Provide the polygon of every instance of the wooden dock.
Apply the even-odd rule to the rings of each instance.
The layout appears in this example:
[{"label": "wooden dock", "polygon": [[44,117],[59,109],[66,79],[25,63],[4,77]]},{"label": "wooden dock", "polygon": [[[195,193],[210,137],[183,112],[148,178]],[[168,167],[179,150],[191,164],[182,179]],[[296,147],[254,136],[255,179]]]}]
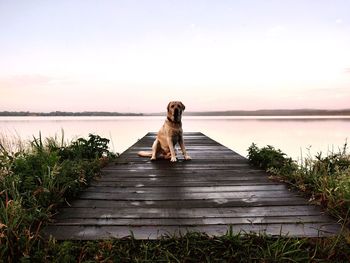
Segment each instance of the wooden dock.
[{"label": "wooden dock", "polygon": [[249,165],[248,160],[199,132],[185,134],[185,144],[192,161],[183,161],[181,153],[177,163],[172,163],[168,160],[159,160],[152,162],[147,158],[137,157],[138,150],[150,150],[156,134],[150,132],[121,155],[116,164],[113,163],[104,168],[101,178],[96,181],[68,206],[61,209],[54,223],[46,228],[45,233],[59,239],[73,239],[80,240],[119,238],[131,235],[138,239],[156,239],[163,235],[177,235],[184,234],[188,231],[198,231],[213,235],[223,235],[231,228],[235,233],[244,232],[265,233],[269,235],[280,235],[316,237],[336,234],[341,229],[333,219],[323,213],[319,207],[311,205],[297,193],[289,190],[286,185],[269,180],[266,173]]}]

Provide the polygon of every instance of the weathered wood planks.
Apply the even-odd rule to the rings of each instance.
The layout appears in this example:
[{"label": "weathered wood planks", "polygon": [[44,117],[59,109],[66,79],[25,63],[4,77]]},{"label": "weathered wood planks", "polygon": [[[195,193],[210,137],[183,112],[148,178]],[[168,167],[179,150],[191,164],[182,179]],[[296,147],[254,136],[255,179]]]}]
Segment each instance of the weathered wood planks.
[{"label": "weathered wood planks", "polygon": [[193,160],[185,162],[180,154],[178,163],[171,163],[167,160],[159,160],[152,162],[147,158],[137,157],[137,150],[150,150],[156,133],[149,133],[122,154],[115,164],[108,165],[103,171],[103,175],[68,206],[61,209],[54,222],[45,229],[45,235],[52,235],[58,239],[102,239],[132,235],[136,238],[144,239],[149,238],[154,239],[164,235],[177,235],[192,231],[200,231],[212,235],[221,235],[226,233],[230,227],[235,232],[261,232],[271,235],[307,236],[312,237],[334,235],[341,229],[332,218],[323,214],[320,208],[307,204],[306,200],[297,193],[288,190],[286,186],[269,180],[266,173],[249,165],[246,159],[204,135],[197,133],[185,133],[186,147]]}]

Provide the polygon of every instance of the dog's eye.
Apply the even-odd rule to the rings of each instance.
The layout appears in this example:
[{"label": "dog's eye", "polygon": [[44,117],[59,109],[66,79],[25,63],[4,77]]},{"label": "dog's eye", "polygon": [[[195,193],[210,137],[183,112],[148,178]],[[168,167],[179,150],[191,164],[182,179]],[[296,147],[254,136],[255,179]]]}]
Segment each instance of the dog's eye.
[{"label": "dog's eye", "polygon": [[171,105],[171,108],[174,108],[174,105]]}]

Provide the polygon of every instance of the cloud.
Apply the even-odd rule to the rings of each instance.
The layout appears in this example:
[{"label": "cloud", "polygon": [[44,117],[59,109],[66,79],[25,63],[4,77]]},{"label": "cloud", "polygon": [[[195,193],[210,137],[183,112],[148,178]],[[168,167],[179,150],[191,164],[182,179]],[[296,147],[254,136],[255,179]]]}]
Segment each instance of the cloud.
[{"label": "cloud", "polygon": [[37,74],[25,74],[21,75],[0,76],[0,89],[26,89],[44,87],[55,87],[65,85],[71,86],[77,84],[77,80],[69,76],[65,76],[55,77],[45,75]]},{"label": "cloud", "polygon": [[338,24],[342,24],[343,23],[342,19],[338,18],[339,19],[336,19],[335,23]]},{"label": "cloud", "polygon": [[313,94],[317,92],[324,93],[349,93],[349,89],[346,87],[322,87],[318,88],[312,88],[306,91],[312,93],[314,93]]},{"label": "cloud", "polygon": [[34,75],[18,75],[8,76],[0,78],[0,88],[23,88],[27,87],[40,86],[48,84],[53,80],[51,77],[42,75],[32,74]]},{"label": "cloud", "polygon": [[281,34],[286,31],[286,28],[284,26],[278,25],[273,27],[272,27],[267,30],[267,36],[277,36]]}]

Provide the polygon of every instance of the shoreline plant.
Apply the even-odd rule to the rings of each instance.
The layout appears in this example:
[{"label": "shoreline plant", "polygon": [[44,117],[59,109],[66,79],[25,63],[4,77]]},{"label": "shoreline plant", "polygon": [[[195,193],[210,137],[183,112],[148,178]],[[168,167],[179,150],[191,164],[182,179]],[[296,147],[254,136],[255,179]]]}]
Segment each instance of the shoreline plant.
[{"label": "shoreline plant", "polygon": [[260,148],[254,142],[248,149],[248,158],[250,163],[263,169],[269,173],[272,180],[276,180],[284,182],[301,192],[314,204],[320,205],[349,229],[350,223],[349,213],[350,211],[350,153],[347,152],[347,143],[345,143],[343,148],[336,153],[330,153],[324,157],[322,153],[318,153],[315,158],[307,157],[300,165],[295,161],[288,157],[280,149],[276,149],[272,146],[268,146]]},{"label": "shoreline plant", "polygon": [[47,224],[56,212],[57,207],[68,199],[74,197],[98,175],[102,166],[107,163],[107,159],[115,157],[108,149],[109,140],[96,135],[90,134],[88,139],[80,138],[68,145],[64,145],[63,138],[61,142],[53,138],[42,140],[40,133],[38,137],[33,139],[27,148],[20,147],[19,151],[13,152],[9,145],[5,145],[2,140],[0,146],[0,258],[5,262],[9,262],[27,258],[41,245],[42,241],[40,234],[41,229]]}]

